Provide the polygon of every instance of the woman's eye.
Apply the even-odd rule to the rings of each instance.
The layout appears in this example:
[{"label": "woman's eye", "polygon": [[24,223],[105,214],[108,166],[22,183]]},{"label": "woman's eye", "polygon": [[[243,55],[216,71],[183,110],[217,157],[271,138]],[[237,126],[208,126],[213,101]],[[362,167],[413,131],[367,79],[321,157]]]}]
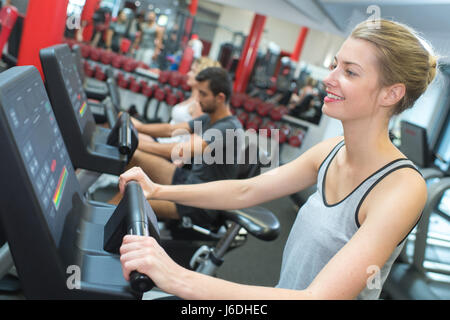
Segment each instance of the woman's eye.
[{"label": "woman's eye", "polygon": [[333,70],[338,66],[334,63],[330,65],[329,68],[331,70]]},{"label": "woman's eye", "polygon": [[358,75],[350,70],[346,70],[347,75],[351,76],[355,76]]}]

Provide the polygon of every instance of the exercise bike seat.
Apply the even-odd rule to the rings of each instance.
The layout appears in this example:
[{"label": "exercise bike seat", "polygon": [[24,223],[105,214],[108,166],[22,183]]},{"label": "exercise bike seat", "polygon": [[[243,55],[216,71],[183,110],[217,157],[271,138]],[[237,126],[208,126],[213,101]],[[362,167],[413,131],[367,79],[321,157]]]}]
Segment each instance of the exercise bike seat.
[{"label": "exercise bike seat", "polygon": [[251,234],[259,239],[263,240],[268,241],[274,240],[279,234],[280,229],[280,225],[278,220],[274,214],[269,210],[265,208],[257,206],[249,207],[250,208],[232,210],[226,211],[222,211],[221,213],[225,219],[235,222],[243,227]]}]

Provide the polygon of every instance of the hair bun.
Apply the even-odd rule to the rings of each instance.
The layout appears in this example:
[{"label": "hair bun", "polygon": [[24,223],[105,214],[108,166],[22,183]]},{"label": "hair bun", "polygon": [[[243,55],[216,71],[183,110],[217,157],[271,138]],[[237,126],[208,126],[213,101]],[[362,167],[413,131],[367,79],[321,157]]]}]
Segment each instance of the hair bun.
[{"label": "hair bun", "polygon": [[429,56],[429,68],[427,82],[428,85],[432,82],[436,75],[437,67],[437,62],[438,58],[435,56],[431,54]]}]

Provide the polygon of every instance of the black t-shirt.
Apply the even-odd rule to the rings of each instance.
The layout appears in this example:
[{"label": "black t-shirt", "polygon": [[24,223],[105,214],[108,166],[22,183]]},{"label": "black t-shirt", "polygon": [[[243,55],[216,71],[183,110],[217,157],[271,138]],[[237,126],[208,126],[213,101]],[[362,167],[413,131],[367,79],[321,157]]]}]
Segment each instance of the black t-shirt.
[{"label": "black t-shirt", "polygon": [[189,124],[192,132],[200,136],[208,143],[208,147],[204,151],[201,156],[197,156],[192,159],[192,168],[188,176],[186,183],[199,183],[220,180],[237,178],[240,167],[237,160],[239,155],[240,149],[236,135],[244,133],[241,123],[235,116],[228,116],[217,121],[212,125],[208,114],[203,115],[190,121]]}]

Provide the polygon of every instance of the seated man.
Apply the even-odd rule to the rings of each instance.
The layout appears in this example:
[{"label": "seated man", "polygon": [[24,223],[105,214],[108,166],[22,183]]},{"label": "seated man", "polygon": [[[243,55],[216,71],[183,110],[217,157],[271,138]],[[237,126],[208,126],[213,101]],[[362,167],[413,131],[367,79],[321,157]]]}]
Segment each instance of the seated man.
[{"label": "seated man", "polygon": [[[128,167],[140,166],[151,179],[157,183],[169,185],[180,184],[194,184],[217,180],[237,178],[239,167],[237,159],[240,148],[238,148],[236,129],[243,133],[242,125],[238,119],[230,113],[229,102],[231,94],[231,81],[226,71],[218,67],[212,67],[203,70],[195,77],[198,83],[199,103],[204,114],[197,118],[188,122],[177,124],[144,124],[134,119],[133,122],[140,133],[139,148],[134,154]],[[184,216],[190,217],[193,223],[207,227],[215,220],[215,212],[185,206],[166,201],[152,200],[150,203],[158,218],[179,219]],[[169,137],[175,134],[185,134],[190,133],[189,139],[181,143],[158,143],[150,137]],[[188,162],[193,158],[191,170],[183,168],[178,164]],[[116,204],[120,199],[120,194],[110,201]],[[149,135],[144,139],[144,134]]]}]

